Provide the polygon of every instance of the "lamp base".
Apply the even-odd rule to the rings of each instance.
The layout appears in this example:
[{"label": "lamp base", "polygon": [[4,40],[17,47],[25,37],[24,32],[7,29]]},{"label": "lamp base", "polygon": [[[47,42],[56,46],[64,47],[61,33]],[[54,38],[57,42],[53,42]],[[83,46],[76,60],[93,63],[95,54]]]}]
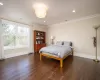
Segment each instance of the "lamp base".
[{"label": "lamp base", "polygon": [[93,61],[97,63],[100,62],[98,59],[94,59]]}]

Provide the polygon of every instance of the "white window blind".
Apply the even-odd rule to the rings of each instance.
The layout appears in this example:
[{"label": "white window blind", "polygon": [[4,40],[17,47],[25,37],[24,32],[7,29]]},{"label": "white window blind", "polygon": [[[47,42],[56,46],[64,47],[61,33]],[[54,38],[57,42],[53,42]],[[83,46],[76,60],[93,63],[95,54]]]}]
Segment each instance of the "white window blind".
[{"label": "white window blind", "polygon": [[3,31],[3,41],[4,49],[13,49],[18,48],[29,47],[29,28],[24,25],[12,22],[7,21],[3,20],[5,21],[2,21]]}]

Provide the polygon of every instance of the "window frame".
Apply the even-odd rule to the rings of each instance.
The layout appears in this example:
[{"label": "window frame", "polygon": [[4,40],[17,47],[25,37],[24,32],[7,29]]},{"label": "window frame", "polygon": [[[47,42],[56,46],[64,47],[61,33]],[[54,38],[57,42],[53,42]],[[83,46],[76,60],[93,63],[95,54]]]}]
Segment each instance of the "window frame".
[{"label": "window frame", "polygon": [[[16,38],[15,41],[15,45],[13,46],[3,46],[4,50],[15,49],[21,48],[25,48],[29,47],[30,43],[30,30],[29,26],[21,24],[16,23],[14,22],[6,21],[4,20],[2,24],[13,25],[15,26],[17,30],[16,31],[15,33],[17,34],[14,34]],[[17,37],[19,36],[18,31],[18,27],[21,27],[29,29],[28,30],[28,35],[26,35],[26,36],[28,40],[27,45],[17,46],[18,41],[17,43]],[[3,37],[7,35],[10,35],[8,34],[3,34]],[[25,38],[25,35],[21,35],[24,36]]]}]

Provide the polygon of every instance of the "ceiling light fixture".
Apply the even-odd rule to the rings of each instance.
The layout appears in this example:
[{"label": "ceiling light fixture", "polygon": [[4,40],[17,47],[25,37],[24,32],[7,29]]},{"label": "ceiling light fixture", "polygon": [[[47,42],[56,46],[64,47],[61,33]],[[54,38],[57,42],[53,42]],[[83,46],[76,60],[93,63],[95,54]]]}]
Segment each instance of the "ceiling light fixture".
[{"label": "ceiling light fixture", "polygon": [[45,20],[44,22],[46,22]]},{"label": "ceiling light fixture", "polygon": [[33,7],[35,11],[36,16],[39,18],[45,18],[45,17],[47,13],[48,8],[45,4],[41,3],[35,3],[33,6]]},{"label": "ceiling light fixture", "polygon": [[0,1],[0,5],[3,5],[2,1],[1,3]]},{"label": "ceiling light fixture", "polygon": [[77,11],[74,10],[71,12],[75,13]]}]

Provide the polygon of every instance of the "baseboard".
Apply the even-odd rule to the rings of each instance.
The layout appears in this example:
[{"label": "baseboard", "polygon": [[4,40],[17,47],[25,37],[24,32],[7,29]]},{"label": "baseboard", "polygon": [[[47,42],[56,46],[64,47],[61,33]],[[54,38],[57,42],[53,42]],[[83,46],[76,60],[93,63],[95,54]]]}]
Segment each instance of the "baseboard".
[{"label": "baseboard", "polygon": [[[20,52],[20,53],[8,54],[5,55],[5,59],[8,58],[19,56],[27,54],[29,54],[29,52]],[[74,57],[75,56],[86,58],[91,59],[95,59],[95,56],[83,54],[84,53],[74,53]],[[100,56],[98,56],[99,61],[100,60]]]},{"label": "baseboard", "polygon": [[0,59],[0,61],[6,60],[4,59]]},{"label": "baseboard", "polygon": [[14,53],[9,54],[5,54],[5,57],[4,55],[5,59],[18,56],[29,54],[29,52],[19,52],[21,53],[16,53],[12,54]]},{"label": "baseboard", "polygon": [[[76,56],[86,58],[91,59],[95,59],[95,56],[83,54],[84,53],[75,53],[74,56]],[[100,56],[98,56],[98,60],[100,60]]]}]

